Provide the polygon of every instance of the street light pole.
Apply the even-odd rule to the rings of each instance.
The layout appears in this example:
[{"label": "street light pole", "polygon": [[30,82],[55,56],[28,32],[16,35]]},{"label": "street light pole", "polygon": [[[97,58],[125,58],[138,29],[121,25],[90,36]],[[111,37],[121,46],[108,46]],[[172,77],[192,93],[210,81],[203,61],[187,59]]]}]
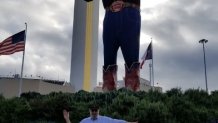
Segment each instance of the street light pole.
[{"label": "street light pole", "polygon": [[204,58],[204,62],[205,76],[206,90],[207,94],[208,93],[208,89],[207,80],[207,75],[206,66],[206,62],[205,49],[205,43],[207,43],[209,41],[205,39],[202,39],[198,42],[203,44],[203,50]]}]

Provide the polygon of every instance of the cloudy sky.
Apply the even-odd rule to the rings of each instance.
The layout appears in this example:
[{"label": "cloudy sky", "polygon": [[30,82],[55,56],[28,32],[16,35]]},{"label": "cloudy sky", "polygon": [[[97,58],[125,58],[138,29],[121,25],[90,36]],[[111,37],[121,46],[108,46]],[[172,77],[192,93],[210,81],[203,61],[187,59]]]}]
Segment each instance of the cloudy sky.
[{"label": "cloudy sky", "polygon": [[[190,88],[199,88],[205,89],[205,84],[203,60],[203,45],[198,42],[200,39],[204,38],[209,41],[205,46],[206,50],[206,54],[208,81],[208,86],[209,90],[218,90],[218,84],[217,78],[218,74],[218,42],[217,38],[218,28],[218,9],[216,5],[218,5],[218,1],[214,0],[141,0],[141,14],[142,20],[140,53],[140,57],[142,56],[150,42],[150,38],[153,37],[154,61],[154,71],[155,85],[161,86],[165,90],[175,87],[180,87],[184,90]],[[74,0],[64,0],[60,1],[52,0],[0,0],[0,41],[2,41],[11,35],[23,30],[25,27],[24,23],[28,22],[28,29],[25,60],[24,69],[24,76],[29,77],[32,75],[33,77],[42,76],[47,79],[55,79],[69,81],[70,75],[71,46],[72,42],[73,14]],[[21,71],[22,51],[9,56],[0,56],[0,76],[10,76]],[[103,64],[102,45],[102,23],[104,12],[102,5],[100,6],[99,37],[98,76],[98,81],[101,81],[101,69]],[[122,55],[120,51],[118,55],[119,74],[118,79],[122,79],[124,75],[124,63]],[[149,69],[148,65],[149,61],[146,62],[141,72],[141,77],[145,78],[149,80]]]}]

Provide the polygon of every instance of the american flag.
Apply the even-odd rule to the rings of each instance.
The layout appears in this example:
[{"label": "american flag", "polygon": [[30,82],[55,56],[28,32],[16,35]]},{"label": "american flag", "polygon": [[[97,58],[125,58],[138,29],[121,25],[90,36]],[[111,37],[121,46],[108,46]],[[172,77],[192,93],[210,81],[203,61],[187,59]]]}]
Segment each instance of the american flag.
[{"label": "american flag", "polygon": [[0,55],[8,55],[12,54],[16,52],[24,51],[25,47],[25,30],[22,31],[9,37],[0,43]]}]

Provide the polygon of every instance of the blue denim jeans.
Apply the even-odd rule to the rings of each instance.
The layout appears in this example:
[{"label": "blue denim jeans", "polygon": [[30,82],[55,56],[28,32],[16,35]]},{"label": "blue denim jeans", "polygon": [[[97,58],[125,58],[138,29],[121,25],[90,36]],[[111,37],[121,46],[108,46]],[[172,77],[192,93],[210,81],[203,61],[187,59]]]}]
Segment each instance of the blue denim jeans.
[{"label": "blue denim jeans", "polygon": [[138,62],[139,58],[140,37],[141,21],[140,10],[134,8],[128,7],[118,12],[116,12],[106,11],[104,19],[103,28],[103,34],[104,54],[104,68],[106,68],[110,65],[116,64],[117,58],[117,53],[120,46],[124,59],[125,63],[129,68],[134,62]]}]

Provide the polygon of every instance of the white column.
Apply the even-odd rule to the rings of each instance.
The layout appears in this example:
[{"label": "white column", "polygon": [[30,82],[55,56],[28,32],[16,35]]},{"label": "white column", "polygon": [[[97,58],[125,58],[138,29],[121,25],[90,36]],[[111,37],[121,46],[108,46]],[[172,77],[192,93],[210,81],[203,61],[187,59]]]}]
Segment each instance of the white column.
[{"label": "white column", "polygon": [[99,0],[95,0],[92,2],[88,2],[88,3],[83,0],[75,0],[74,11],[73,33],[72,42],[71,62],[71,66],[70,81],[71,83],[74,87],[76,91],[83,89],[84,90],[88,91],[92,91],[93,87],[96,85],[97,81],[97,74],[98,42],[98,35],[99,13]]}]

